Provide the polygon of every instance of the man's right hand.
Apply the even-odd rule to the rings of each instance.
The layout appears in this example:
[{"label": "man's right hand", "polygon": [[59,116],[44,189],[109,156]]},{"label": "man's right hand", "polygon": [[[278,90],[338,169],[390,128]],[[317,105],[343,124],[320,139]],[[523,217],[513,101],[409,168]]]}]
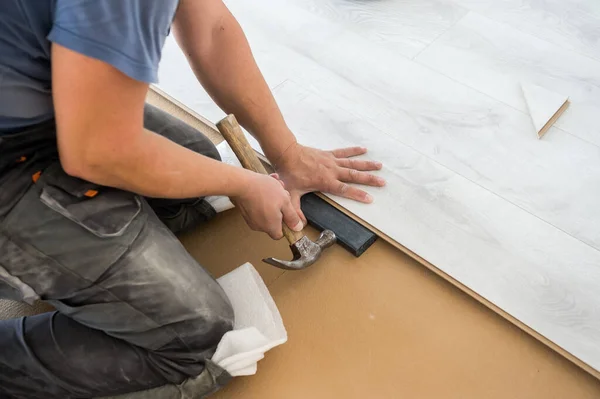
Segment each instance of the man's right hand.
[{"label": "man's right hand", "polygon": [[232,198],[233,201],[240,210],[248,226],[253,230],[267,233],[270,237],[277,240],[283,238],[282,229],[282,222],[295,231],[301,231],[304,226],[300,216],[292,204],[289,192],[285,190],[283,183],[274,176],[269,176],[256,173],[252,173],[249,177],[243,193],[236,197]]}]

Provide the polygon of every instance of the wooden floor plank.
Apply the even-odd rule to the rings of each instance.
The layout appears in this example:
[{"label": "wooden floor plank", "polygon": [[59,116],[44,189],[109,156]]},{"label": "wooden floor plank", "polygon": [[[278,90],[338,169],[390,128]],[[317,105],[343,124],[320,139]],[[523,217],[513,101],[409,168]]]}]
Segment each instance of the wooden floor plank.
[{"label": "wooden floor plank", "polygon": [[412,58],[423,50],[437,38],[466,14],[468,10],[452,2],[444,0],[430,0],[360,1],[333,0],[282,0],[278,3],[299,7],[313,14],[321,16],[332,23],[336,23],[349,29],[372,42],[380,44],[397,54]]},{"label": "wooden floor plank", "polygon": [[[596,227],[600,218],[600,208],[594,205],[600,194],[600,152],[597,147],[556,129],[551,129],[542,143],[538,140],[526,110],[520,113],[474,90],[470,90],[442,75],[376,46],[350,31],[329,27],[320,19],[288,6],[271,5],[262,9],[255,3],[251,9],[236,1],[232,3],[248,26],[260,26],[265,33],[255,40],[262,48],[267,46],[260,40],[269,40],[278,56],[271,56],[265,74],[273,70],[286,70],[293,80],[349,111],[359,115],[381,130],[432,159],[590,245],[600,250],[600,232]],[[292,20],[302,20],[306,34],[275,35],[271,25],[286,26]],[[583,81],[580,92],[589,92],[586,74],[572,76],[571,82]],[[456,57],[448,57],[446,65],[459,64]],[[565,113],[581,108],[581,103],[575,103]],[[471,70],[470,75],[477,76],[486,72]],[[600,131],[595,124],[588,124],[589,128]],[[522,97],[517,81],[515,91]],[[297,72],[300,68],[305,70],[300,76]]]},{"label": "wooden floor plank", "polygon": [[572,51],[567,50],[519,31],[507,24],[499,23],[471,12],[417,57],[418,61],[454,79],[526,113],[527,106],[521,90],[521,84],[534,84],[570,98],[571,105],[554,125],[582,139],[600,146],[600,125],[598,121],[598,111],[600,107],[600,62]]},{"label": "wooden floor plank", "polygon": [[546,0],[542,1],[534,0],[447,0],[486,16],[497,21],[506,23],[517,29],[557,45],[600,60],[600,2],[593,0]]}]

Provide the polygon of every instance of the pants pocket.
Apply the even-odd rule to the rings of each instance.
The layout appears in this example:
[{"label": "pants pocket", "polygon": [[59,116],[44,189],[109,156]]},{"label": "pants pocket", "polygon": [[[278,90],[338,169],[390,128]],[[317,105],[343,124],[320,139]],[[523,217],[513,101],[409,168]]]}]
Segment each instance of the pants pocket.
[{"label": "pants pocket", "polygon": [[40,201],[44,204],[98,237],[121,237],[141,211],[141,199],[133,193],[106,187],[101,187],[92,183],[67,175],[59,165],[53,165],[44,172],[43,177],[39,182],[41,186]]},{"label": "pants pocket", "polygon": [[[74,292],[93,285],[113,265],[128,252],[146,224],[148,215],[144,201],[132,193],[110,188],[100,187],[92,183],[71,177],[62,170],[59,163],[55,162],[43,171],[39,177],[0,223],[0,227],[6,236],[27,254],[44,260],[43,264],[32,262],[11,262],[3,266],[14,276],[26,276],[22,280],[34,288],[37,293],[45,299],[57,299],[66,298]],[[46,274],[45,278],[36,278],[36,272],[40,275]],[[22,177],[31,181],[31,175]]]}]

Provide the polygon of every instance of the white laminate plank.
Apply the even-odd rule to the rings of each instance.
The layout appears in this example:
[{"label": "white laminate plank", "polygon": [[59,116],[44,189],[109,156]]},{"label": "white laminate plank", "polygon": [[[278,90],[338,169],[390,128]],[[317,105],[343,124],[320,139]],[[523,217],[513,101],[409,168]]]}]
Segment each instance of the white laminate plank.
[{"label": "white laminate plank", "polygon": [[445,0],[431,0],[359,1],[337,0],[280,0],[280,4],[293,5],[325,18],[330,21],[341,25],[369,40],[383,45],[392,51],[410,58],[415,56],[467,13],[467,9]]},{"label": "white laminate plank", "polygon": [[600,2],[596,0],[495,0],[449,0],[498,21],[506,23],[522,31],[560,46],[600,60]]},{"label": "white laminate plank", "polygon": [[[532,129],[528,117],[501,105],[495,101],[401,57],[396,57],[385,49],[381,49],[351,32],[343,31],[299,9],[264,0],[250,4],[234,0],[227,4],[237,15],[245,29],[260,27],[263,41],[252,41],[252,45],[265,50],[257,53],[260,65],[268,65],[267,80],[272,72],[283,71],[305,85],[315,87],[321,95],[364,117],[384,131],[455,171],[591,245],[600,248],[600,232],[597,228],[600,218],[600,210],[597,206],[600,170],[598,149],[553,128],[541,143],[526,133]],[[186,96],[188,92],[172,93],[176,97]]]},{"label": "white laminate plank", "polygon": [[[259,25],[279,55],[271,58],[297,82],[318,92],[321,96],[366,119],[378,128],[445,166],[594,247],[600,250],[600,207],[596,206],[600,193],[600,148],[556,129],[550,129],[542,141],[538,140],[528,114],[519,112],[493,99],[403,57],[397,56],[346,30],[339,31],[322,20],[299,9],[266,0],[253,3],[251,7],[241,0],[231,0],[227,3],[249,24]],[[286,36],[270,34],[271,26],[286,26],[290,20],[303,20],[303,34],[290,33]],[[311,72],[296,76],[294,71],[306,69]]]},{"label": "white laminate plank", "polygon": [[287,82],[275,89],[275,95],[291,127],[307,144],[324,148],[357,145],[369,146],[369,158],[383,160],[385,167],[379,174],[388,180],[388,187],[368,189],[376,201],[370,205],[334,198],[343,206],[398,241],[524,323],[596,369],[600,369],[600,297],[597,287],[600,276],[600,252],[561,232],[544,222],[393,139],[362,119],[340,109],[330,102],[304,90],[293,82]]},{"label": "white laminate plank", "polygon": [[598,121],[598,111],[600,107],[600,62],[564,49],[519,31],[506,24],[496,22],[471,12],[417,57],[417,61],[527,113],[527,107],[520,88],[520,83],[535,84],[569,97],[571,103],[569,107],[557,122],[556,126],[590,142],[600,145],[600,125]]}]

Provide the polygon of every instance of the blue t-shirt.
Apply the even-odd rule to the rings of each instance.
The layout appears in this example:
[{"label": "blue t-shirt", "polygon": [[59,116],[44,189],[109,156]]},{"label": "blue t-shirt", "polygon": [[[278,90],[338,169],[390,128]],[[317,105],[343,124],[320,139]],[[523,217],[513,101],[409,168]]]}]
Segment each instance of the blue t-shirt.
[{"label": "blue t-shirt", "polygon": [[50,47],[53,42],[80,53],[108,63],[132,78],[144,82],[153,83],[157,81],[157,72],[163,45],[170,28],[179,0],[0,0],[0,134],[53,118]]}]

